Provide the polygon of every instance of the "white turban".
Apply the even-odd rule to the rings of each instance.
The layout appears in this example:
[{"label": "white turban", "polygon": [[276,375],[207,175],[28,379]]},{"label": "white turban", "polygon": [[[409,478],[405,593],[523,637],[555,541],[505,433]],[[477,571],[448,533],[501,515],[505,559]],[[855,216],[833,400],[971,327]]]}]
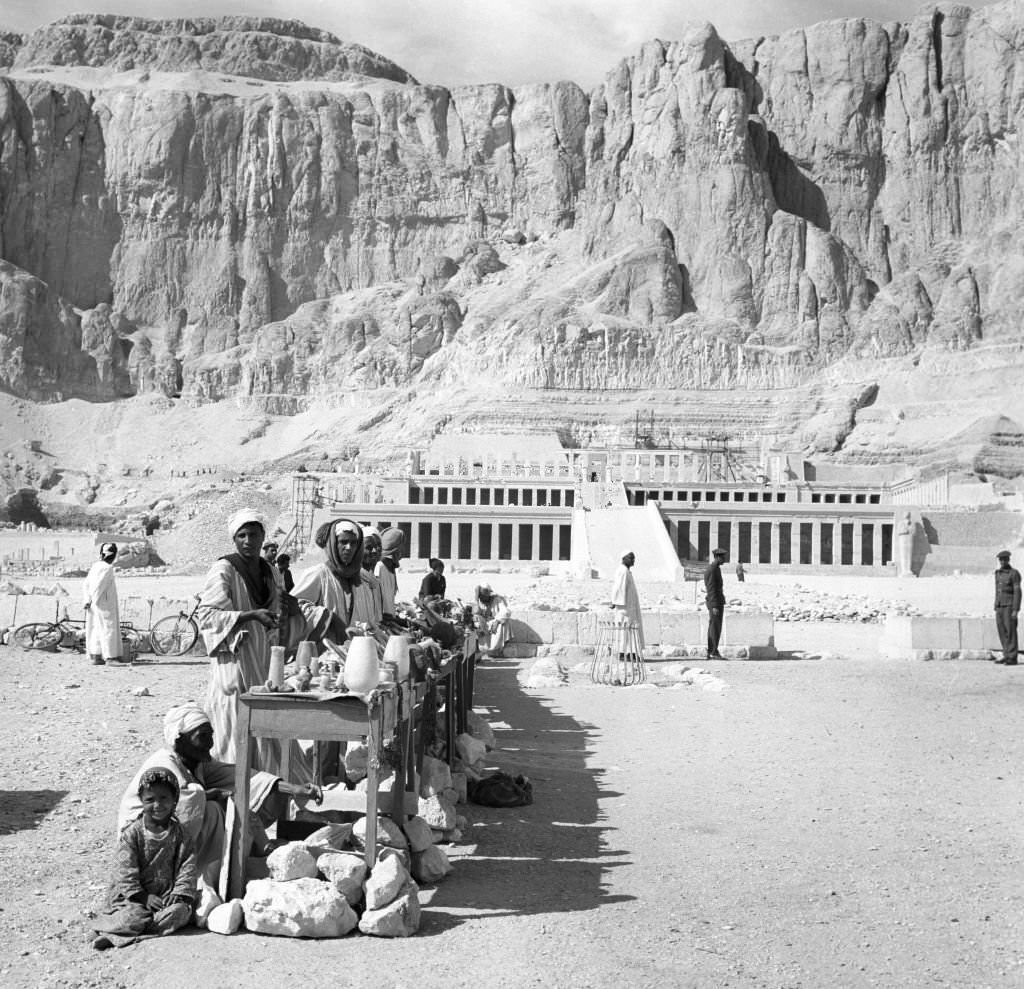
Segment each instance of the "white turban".
[{"label": "white turban", "polygon": [[173,750],[177,739],[182,735],[204,724],[211,723],[208,715],[194,701],[189,701],[184,704],[171,708],[164,717],[164,739],[168,748]]},{"label": "white turban", "polygon": [[234,513],[230,518],[228,522],[228,530],[229,538],[233,539],[236,533],[245,525],[252,522],[258,523],[266,533],[266,523],[261,513],[251,508],[243,508]]}]

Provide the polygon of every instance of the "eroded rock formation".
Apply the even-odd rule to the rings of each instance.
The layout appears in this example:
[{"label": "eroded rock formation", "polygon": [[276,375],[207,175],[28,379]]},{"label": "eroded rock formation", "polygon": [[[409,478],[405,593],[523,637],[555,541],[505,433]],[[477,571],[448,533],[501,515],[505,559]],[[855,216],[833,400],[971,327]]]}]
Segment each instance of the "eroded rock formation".
[{"label": "eroded rock formation", "polygon": [[[1024,295],[1019,80],[1024,74],[1024,5],[1018,0],[975,9],[940,3],[904,24],[839,19],[776,37],[727,44],[709,24],[691,26],[674,42],[651,41],[588,94],[573,84],[445,88],[419,84],[387,59],[298,23],[247,18],[161,22],[78,14],[25,37],[0,37],[0,216],[0,387],[38,399],[78,395],[102,400],[149,390],[212,400],[245,395],[280,413],[348,388],[477,381],[503,389],[773,389],[805,386],[827,369],[927,352],[968,352],[998,345],[1002,360],[1019,369]],[[863,405],[864,373],[836,401]]]}]

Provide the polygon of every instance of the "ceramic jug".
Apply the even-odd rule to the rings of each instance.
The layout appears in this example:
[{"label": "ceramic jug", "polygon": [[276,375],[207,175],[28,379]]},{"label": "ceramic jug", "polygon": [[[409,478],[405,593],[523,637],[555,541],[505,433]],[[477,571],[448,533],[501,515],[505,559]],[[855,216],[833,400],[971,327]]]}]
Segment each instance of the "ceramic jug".
[{"label": "ceramic jug", "polygon": [[269,669],[269,679],[273,686],[280,688],[282,686],[284,678],[283,673],[285,661],[285,648],[282,646],[272,646]]},{"label": "ceramic jug", "polygon": [[368,636],[357,636],[349,642],[347,658],[345,665],[345,684],[351,692],[362,694],[368,693],[379,683],[379,672],[376,642]]},{"label": "ceramic jug", "polygon": [[400,682],[408,677],[410,669],[410,637],[403,635],[392,635],[388,640],[384,651],[383,662],[391,662],[397,664],[397,678]]},{"label": "ceramic jug", "polygon": [[295,661],[297,669],[306,668],[310,666],[313,655],[313,643],[305,639],[298,644]]}]

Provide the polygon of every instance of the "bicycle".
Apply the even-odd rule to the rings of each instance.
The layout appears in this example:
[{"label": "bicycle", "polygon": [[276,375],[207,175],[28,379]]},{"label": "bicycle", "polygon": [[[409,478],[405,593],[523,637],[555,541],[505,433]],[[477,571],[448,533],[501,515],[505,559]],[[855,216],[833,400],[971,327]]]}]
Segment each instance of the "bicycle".
[{"label": "bicycle", "polygon": [[192,650],[199,638],[199,629],[194,617],[198,609],[201,595],[195,594],[195,603],[190,612],[181,611],[177,614],[160,619],[152,626],[149,633],[150,643],[154,653],[165,656],[182,656]]},{"label": "bicycle", "polygon": [[[57,620],[53,622],[37,622],[27,623],[16,628],[12,637],[14,643],[24,649],[40,650],[54,652],[59,648],[67,649],[82,653],[86,652],[84,619],[70,619],[66,609],[61,617],[58,606]],[[137,657],[142,636],[131,622],[119,622],[124,651],[122,661],[133,663]]]}]

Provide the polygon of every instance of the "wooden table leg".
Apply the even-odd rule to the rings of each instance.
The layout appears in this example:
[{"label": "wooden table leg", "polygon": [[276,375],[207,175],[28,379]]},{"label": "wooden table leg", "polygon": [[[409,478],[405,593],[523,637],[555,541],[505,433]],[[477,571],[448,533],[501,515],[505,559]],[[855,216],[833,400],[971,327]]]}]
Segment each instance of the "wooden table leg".
[{"label": "wooden table leg", "polygon": [[391,811],[390,816],[393,822],[404,832],[405,818],[405,810],[406,763],[408,748],[408,737],[411,721],[411,713],[397,725],[394,737],[394,743],[396,747],[396,758],[395,777],[392,788]]},{"label": "wooden table leg", "polygon": [[250,758],[250,710],[246,704],[238,702],[234,737],[236,757],[234,799],[236,818],[232,832],[232,840],[228,850],[229,860],[229,893],[232,899],[244,896],[246,862],[251,841],[249,820],[250,784],[249,766]]},{"label": "wooden table leg", "polygon": [[456,704],[457,692],[455,680],[458,674],[457,668],[445,678],[445,715],[446,749],[447,761],[449,768],[454,766],[456,754]]}]

